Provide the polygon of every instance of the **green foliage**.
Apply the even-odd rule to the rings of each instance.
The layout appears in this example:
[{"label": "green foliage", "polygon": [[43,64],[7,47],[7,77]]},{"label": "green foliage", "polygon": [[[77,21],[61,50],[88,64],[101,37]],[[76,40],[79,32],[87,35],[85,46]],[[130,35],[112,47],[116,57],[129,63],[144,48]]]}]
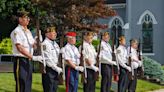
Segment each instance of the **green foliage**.
[{"label": "green foliage", "polygon": [[[103,2],[100,0],[70,0],[72,1],[68,0],[0,0],[0,19],[1,17],[5,19],[9,17],[13,17],[13,15],[16,15],[17,11],[24,10],[28,11],[33,17],[32,19],[39,14],[41,27],[44,26],[46,27],[47,24],[52,24],[57,26],[57,27],[62,25],[63,28],[63,26],[72,28],[86,29],[93,30],[91,31],[96,31],[100,28],[101,29],[105,27],[104,25],[99,25],[93,22],[94,19],[108,17],[113,16],[117,13],[114,10],[108,7],[104,6],[104,2]],[[82,19],[88,20],[88,22],[86,25],[86,20],[83,24]],[[88,24],[92,24],[92,27],[88,26]],[[36,13],[36,7],[38,10],[37,15]]]},{"label": "green foliage", "polygon": [[97,48],[98,44],[99,46],[100,40],[93,40],[92,43],[95,48]]},{"label": "green foliage", "polygon": [[76,41],[76,45],[75,43],[76,47],[79,47],[81,45],[81,41]]},{"label": "green foliage", "polygon": [[164,69],[164,64],[162,67],[163,71]]},{"label": "green foliage", "polygon": [[155,90],[164,88],[163,86],[160,86],[156,84],[143,80],[137,80],[137,87],[136,92],[147,92]]},{"label": "green foliage", "polygon": [[[12,29],[13,30],[17,25],[17,19],[16,14],[17,16],[17,11],[24,10],[28,11],[30,13],[29,15],[31,22],[30,20],[29,28],[34,28],[35,26],[36,12],[35,14],[36,10],[36,7],[32,3],[31,1],[33,0],[0,0],[0,23],[1,27],[0,30],[4,30],[0,32],[0,36],[1,36],[0,40],[1,40],[6,37],[9,37],[9,35]],[[43,11],[39,10],[40,17],[41,15],[45,15],[45,11]],[[6,26],[7,24],[7,28]]]},{"label": "green foliage", "polygon": [[160,79],[161,82],[164,82],[164,71],[161,66],[161,64],[154,60],[147,57],[144,57],[144,62],[143,60],[144,68],[144,74],[147,75],[152,78],[156,78]]},{"label": "green foliage", "polygon": [[[95,48],[96,49],[97,49],[97,45],[98,46],[100,42],[99,38],[98,40],[93,40],[92,43]],[[77,48],[78,47],[81,45],[81,41],[77,41],[76,44]],[[111,45],[111,40],[109,42]]]},{"label": "green foliage", "polygon": [[[97,47],[99,44],[99,40],[93,40],[92,43],[95,48],[97,48]],[[77,48],[78,47],[81,45],[81,41],[77,41],[76,44]]]},{"label": "green foliage", "polygon": [[4,19],[8,17],[12,17],[11,16],[16,14],[18,12],[16,11],[23,10],[31,10],[32,9],[31,4],[32,3],[28,0],[0,0],[0,17],[4,18]]},{"label": "green foliage", "polygon": [[2,40],[0,44],[0,54],[11,54],[12,52],[12,48],[11,39],[10,38],[6,38]]}]

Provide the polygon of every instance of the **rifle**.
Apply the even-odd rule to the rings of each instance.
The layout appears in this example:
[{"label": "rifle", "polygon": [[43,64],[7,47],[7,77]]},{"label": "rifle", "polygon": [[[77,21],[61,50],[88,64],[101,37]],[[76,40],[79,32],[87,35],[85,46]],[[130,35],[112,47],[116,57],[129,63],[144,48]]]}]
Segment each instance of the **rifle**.
[{"label": "rifle", "polygon": [[82,31],[82,35],[81,46],[81,50],[80,55],[81,53],[80,62],[80,66],[83,66],[84,68],[84,72],[81,72],[81,81],[82,83],[86,83],[87,82],[86,77],[87,77],[86,74],[86,68],[85,63],[83,57],[83,49],[84,37],[84,33]]},{"label": "rifle", "polygon": [[41,39],[40,41],[41,37],[41,34],[39,22],[39,14],[37,6],[36,8],[36,33],[37,37],[36,40],[37,44],[36,42],[37,49],[35,54],[38,55],[42,55],[43,57],[43,63],[40,63],[39,61],[39,71],[42,73],[46,73],[45,68],[46,65],[45,62],[43,51],[43,47],[41,43]]},{"label": "rifle", "polygon": [[[138,67],[137,72],[137,73],[139,77],[143,77],[144,75],[144,69],[143,65],[140,67]],[[137,50],[138,54],[138,58],[141,62],[142,59],[141,52],[141,43],[139,38],[138,49]]]},{"label": "rifle", "polygon": [[[64,64],[63,60],[63,56],[61,52],[59,55],[58,61],[59,59],[59,62],[57,66],[63,69],[64,72],[64,69],[62,68],[64,68],[63,64]],[[58,76],[59,81],[59,85],[63,85],[64,84],[63,73],[60,73]]]},{"label": "rifle", "polygon": [[128,72],[129,76],[129,79],[132,80],[134,79],[134,71],[132,65],[131,52],[131,39],[130,42],[129,55],[130,55],[128,59],[129,65],[131,68],[131,72],[132,73]]},{"label": "rifle", "polygon": [[114,76],[113,74],[114,78],[114,81],[118,81],[119,79],[119,75],[118,77],[119,73],[119,65],[116,59],[115,50],[116,49],[115,44],[115,40],[116,40],[113,35],[112,40],[112,61],[116,62],[117,66],[114,66],[113,64],[113,70]]},{"label": "rifle", "polygon": [[141,45],[140,38],[139,40],[137,52],[138,52],[138,57],[140,61],[141,59],[141,50],[140,52],[141,48],[140,43]]},{"label": "rifle", "polygon": [[[64,69],[64,64],[63,57],[63,53],[60,53],[59,55],[58,62],[59,60],[58,67],[59,67],[63,69],[63,73],[60,73],[60,75],[58,77],[59,81],[59,85],[63,85],[64,83],[64,75],[62,74],[65,72]],[[65,49],[61,47],[63,47],[64,39],[64,35],[62,31],[60,34],[61,35],[60,44],[60,49],[63,50],[64,50]],[[62,29],[61,28],[61,30],[62,30]],[[64,52],[65,51],[63,51],[63,52]]]},{"label": "rifle", "polygon": [[[100,62],[99,57],[101,49],[101,47],[102,35],[100,31],[100,39],[99,46],[97,52],[96,63],[96,67],[99,67]],[[99,72],[96,72],[95,77],[98,82],[99,79]]]}]

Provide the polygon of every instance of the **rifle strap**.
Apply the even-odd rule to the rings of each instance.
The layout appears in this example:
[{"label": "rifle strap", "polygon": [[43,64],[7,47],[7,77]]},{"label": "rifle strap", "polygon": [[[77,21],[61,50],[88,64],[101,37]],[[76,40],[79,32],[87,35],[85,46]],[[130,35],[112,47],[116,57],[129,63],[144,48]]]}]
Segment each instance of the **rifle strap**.
[{"label": "rifle strap", "polygon": [[28,38],[27,34],[25,32],[26,30],[22,28],[25,36],[26,36],[27,41],[29,46],[30,46],[29,50],[30,54],[32,54],[32,50],[31,52],[32,47]]},{"label": "rifle strap", "polygon": [[57,43],[53,41],[52,46],[54,47],[56,54],[57,57],[59,54],[59,53],[54,45]]}]

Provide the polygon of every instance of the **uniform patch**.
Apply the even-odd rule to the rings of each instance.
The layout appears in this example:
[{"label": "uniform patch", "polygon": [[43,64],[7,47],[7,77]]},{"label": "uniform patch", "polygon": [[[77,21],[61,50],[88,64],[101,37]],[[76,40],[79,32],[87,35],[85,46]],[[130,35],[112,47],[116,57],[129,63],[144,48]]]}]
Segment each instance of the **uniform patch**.
[{"label": "uniform patch", "polygon": [[117,53],[121,53],[121,50],[117,50]]},{"label": "uniform patch", "polygon": [[17,33],[15,31],[14,33],[14,37],[16,37]]},{"label": "uniform patch", "polygon": [[43,49],[45,52],[46,48],[46,45],[43,45]]}]

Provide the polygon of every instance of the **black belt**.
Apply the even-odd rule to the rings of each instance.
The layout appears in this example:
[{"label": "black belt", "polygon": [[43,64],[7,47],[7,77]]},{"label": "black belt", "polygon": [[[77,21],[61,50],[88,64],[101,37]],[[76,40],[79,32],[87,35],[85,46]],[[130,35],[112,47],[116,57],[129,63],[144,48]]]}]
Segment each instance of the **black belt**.
[{"label": "black belt", "polygon": [[[68,65],[65,66],[68,67],[72,70],[75,70],[75,69]],[[77,71],[78,70],[76,70],[76,71]]]},{"label": "black belt", "polygon": [[103,65],[107,65],[111,67],[114,65],[104,63],[100,63]]},{"label": "black belt", "polygon": [[13,56],[13,58],[17,59],[21,59],[30,60],[28,58],[19,56]]},{"label": "black belt", "polygon": [[119,65],[120,69],[127,70],[127,69]]}]

